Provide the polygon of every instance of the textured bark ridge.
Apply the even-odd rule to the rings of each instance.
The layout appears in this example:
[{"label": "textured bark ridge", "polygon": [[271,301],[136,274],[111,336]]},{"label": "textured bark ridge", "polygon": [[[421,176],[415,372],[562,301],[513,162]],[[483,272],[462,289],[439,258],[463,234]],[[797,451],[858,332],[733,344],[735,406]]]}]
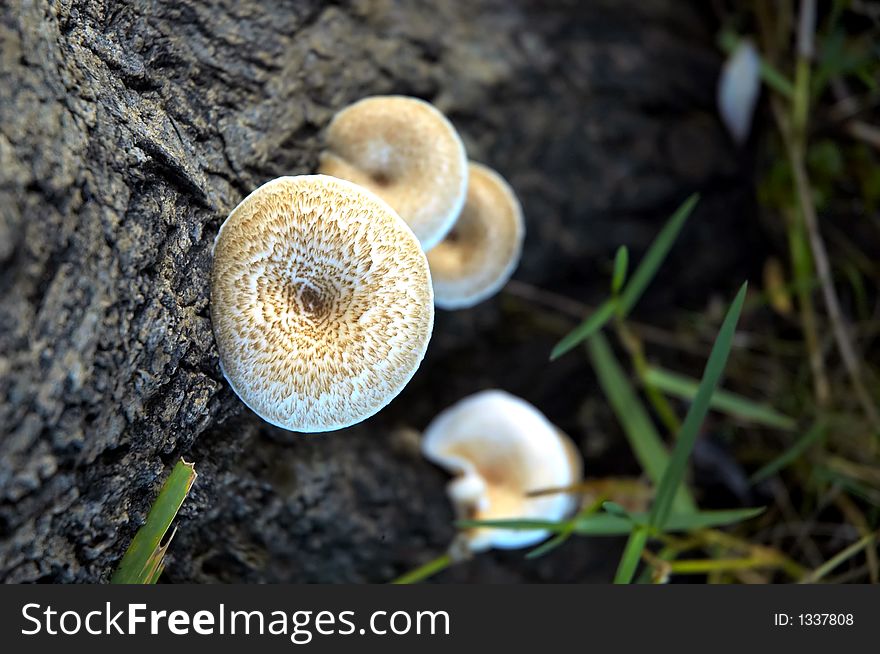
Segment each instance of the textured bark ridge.
[{"label": "textured bark ridge", "polygon": [[[337,109],[368,94],[399,93],[424,97],[449,115],[464,136],[470,156],[502,171],[523,200],[528,233],[519,279],[590,300],[606,286],[608,259],[619,242],[643,248],[669,210],[695,189],[704,189],[704,202],[667,272],[682,300],[726,280],[737,246],[708,254],[704,245],[722,240],[732,246],[748,237],[738,224],[746,204],[737,188],[738,166],[712,110],[717,61],[702,4],[655,0],[537,3],[482,0],[462,3],[368,0],[347,3],[147,0],[14,0],[0,9],[0,491],[0,581],[107,581],[176,457],[195,460],[199,476],[170,553],[166,577],[173,581],[382,581],[443,550],[453,533],[442,473],[420,460],[414,441],[393,431],[402,424],[420,428],[442,407],[480,388],[497,385],[532,400],[586,448],[588,470],[610,467],[589,448],[592,419],[584,407],[596,400],[587,371],[576,356],[550,366],[545,357],[559,331],[541,326],[542,313],[500,296],[470,312],[439,314],[429,357],[405,393],[379,416],[354,429],[319,437],[300,437],[267,427],[242,406],[220,375],[208,312],[211,245],[221,221],[246,193],[272,177],[315,171],[322,129]],[[488,555],[447,575],[458,580],[582,580],[607,575],[608,545],[580,540],[548,558],[524,564],[520,553]],[[654,303],[670,297],[659,282]]]}]

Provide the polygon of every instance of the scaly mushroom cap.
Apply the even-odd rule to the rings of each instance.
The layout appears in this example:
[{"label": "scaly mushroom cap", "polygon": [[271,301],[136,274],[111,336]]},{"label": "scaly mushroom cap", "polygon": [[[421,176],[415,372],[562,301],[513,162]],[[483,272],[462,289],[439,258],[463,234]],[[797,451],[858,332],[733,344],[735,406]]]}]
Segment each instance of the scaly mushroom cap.
[{"label": "scaly mushroom cap", "polygon": [[430,249],[445,236],[461,211],[465,198],[468,179],[466,154],[462,141],[449,121],[431,105],[419,99],[402,96],[375,96],[358,101],[338,113],[327,128],[326,137],[327,150],[322,154],[319,172],[352,181],[372,191],[389,203],[412,228],[425,250]]},{"label": "scaly mushroom cap", "polygon": [[391,401],[413,376],[426,351],[433,325],[432,289],[427,261],[413,232],[385,202],[355,184],[321,175],[276,178],[251,193],[229,215],[215,240],[211,295],[211,314],[223,372],[242,401],[267,422],[298,433],[328,431],[350,426],[374,414]]},{"label": "scaly mushroom cap", "polygon": [[460,216],[447,236],[427,254],[433,280],[436,306],[445,309],[457,309],[471,307],[497,292],[511,276],[520,258],[525,229],[521,207],[512,189],[500,175],[486,166],[471,162],[469,168],[469,179],[466,202]]},{"label": "scaly mushroom cap", "polygon": [[[561,520],[575,507],[573,496],[562,493],[528,497],[530,491],[571,486],[581,479],[581,458],[571,441],[533,406],[521,399],[500,390],[487,390],[470,396],[442,412],[433,420],[424,433],[422,450],[426,458],[458,475],[449,485],[448,493],[460,518],[468,519],[528,519]],[[481,528],[467,533],[468,545],[474,552],[491,548],[517,548],[532,545],[546,538],[548,533],[542,530],[512,530]]]}]

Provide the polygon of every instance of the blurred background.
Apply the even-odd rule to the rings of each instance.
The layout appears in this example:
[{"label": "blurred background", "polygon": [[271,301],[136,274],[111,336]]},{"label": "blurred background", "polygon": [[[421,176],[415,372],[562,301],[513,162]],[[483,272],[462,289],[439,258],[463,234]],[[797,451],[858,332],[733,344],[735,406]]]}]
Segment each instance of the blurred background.
[{"label": "blurred background", "polygon": [[[585,460],[585,501],[600,492],[625,507],[642,507],[652,491],[629,432],[582,345],[550,363],[551,348],[609,296],[615,252],[626,245],[633,269],[674,212],[694,192],[701,197],[631,316],[602,330],[627,384],[662,440],[670,444],[686,412],[728,305],[745,280],[749,289],[723,383],[735,402],[708,413],[690,459],[688,486],[701,509],[767,508],[760,515],[725,528],[678,534],[652,550],[674,561],[645,560],[646,575],[686,582],[878,581],[876,534],[880,520],[878,340],[880,261],[879,5],[873,2],[620,0],[423,2],[383,0],[258,2],[38,1],[6,3],[0,11],[0,381],[0,580],[7,582],[92,582],[108,580],[177,459],[194,460],[199,476],[182,510],[161,582],[386,582],[444,552],[456,533],[445,491],[448,475],[420,457],[417,433],[445,407],[480,389],[500,388],[527,399],[576,442]],[[241,198],[270,178],[316,170],[323,129],[337,110],[365,96],[391,93],[426,98],[450,117],[471,156],[501,172],[522,201],[527,231],[522,261],[506,289],[473,309],[438,313],[429,353],[412,382],[388,408],[361,425],[329,435],[301,437],[266,425],[243,406],[220,374],[208,311],[211,246],[220,224]],[[543,557],[526,559],[522,551],[486,553],[435,576],[438,582],[609,582],[619,562],[623,538],[575,536]]]}]

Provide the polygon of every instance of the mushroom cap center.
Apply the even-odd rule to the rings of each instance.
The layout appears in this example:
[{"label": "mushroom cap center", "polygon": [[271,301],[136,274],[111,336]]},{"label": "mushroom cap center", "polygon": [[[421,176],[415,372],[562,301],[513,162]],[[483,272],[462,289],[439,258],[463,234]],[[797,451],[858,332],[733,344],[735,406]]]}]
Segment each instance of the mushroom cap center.
[{"label": "mushroom cap center", "polygon": [[318,289],[312,286],[306,284],[300,288],[299,303],[305,313],[319,316],[325,314],[332,305],[332,298],[328,298]]}]

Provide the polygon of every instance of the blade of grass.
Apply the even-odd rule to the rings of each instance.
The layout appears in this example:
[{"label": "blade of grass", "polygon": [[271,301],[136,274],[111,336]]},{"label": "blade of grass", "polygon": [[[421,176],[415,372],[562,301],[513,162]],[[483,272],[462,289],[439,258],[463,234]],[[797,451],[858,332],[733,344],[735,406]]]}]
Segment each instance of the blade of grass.
[{"label": "blade of grass", "polygon": [[631,519],[631,513],[618,503],[611,501],[604,501],[602,507],[606,513],[627,519]]},{"label": "blade of grass", "polygon": [[139,529],[125,553],[116,572],[111,579],[112,584],[142,584],[155,583],[162,571],[164,555],[170,543],[170,537],[166,542],[162,542],[197,476],[192,463],[186,463],[182,458],[175,466],[163,485],[157,498],[149,512],[145,524]]},{"label": "blade of grass", "polygon": [[623,287],[628,271],[628,250],[626,246],[620,246],[616,253],[614,263],[614,268],[611,287],[612,295],[617,296]]},{"label": "blade of grass", "polygon": [[698,541],[695,545],[712,549],[723,552],[744,554],[751,556],[759,556],[768,557],[778,561],[782,570],[793,579],[800,580],[808,571],[777,548],[759,544],[713,528],[707,528],[690,533]]},{"label": "blade of grass", "polygon": [[641,558],[641,554],[645,547],[648,537],[648,530],[643,527],[636,527],[630,534],[614,578],[614,584],[629,584],[632,580]]},{"label": "blade of grass", "polygon": [[564,493],[587,495],[621,499],[625,498],[632,501],[638,501],[650,499],[653,495],[652,489],[647,482],[637,478],[615,477],[607,477],[587,480],[561,487],[553,487],[537,489],[526,493],[527,497],[536,497]]},{"label": "blade of grass", "polygon": [[822,482],[836,484],[863,500],[873,505],[875,508],[880,509],[880,491],[869,485],[852,478],[838,471],[826,466],[821,465],[814,468],[812,472],[813,476],[817,481]]},{"label": "blade of grass", "polygon": [[527,559],[532,559],[541,557],[565,543],[572,534],[574,530],[575,521],[582,517],[587,517],[596,513],[602,507],[605,497],[599,497],[588,506],[579,512],[577,516],[573,520],[567,521],[566,528],[558,532],[556,536],[528,552],[525,557]]},{"label": "blade of grass", "polygon": [[700,385],[683,423],[667,467],[659,484],[651,514],[651,525],[660,529],[664,527],[667,519],[672,510],[677,491],[681,486],[684,479],[687,463],[699,433],[700,427],[709,409],[711,398],[723,374],[732,345],[736,327],[746,295],[747,283],[744,283],[727,312],[709,357]]},{"label": "blade of grass", "polygon": [[575,347],[603,327],[614,315],[617,309],[617,303],[613,300],[608,300],[601,305],[579,325],[555,345],[550,355],[550,360],[554,361]]},{"label": "blade of grass", "polygon": [[620,317],[625,317],[634,307],[655,275],[675,241],[685,222],[692,212],[699,199],[699,194],[693,194],[678,208],[657,236],[634,272],[620,296],[618,309]]},{"label": "blade of grass", "polygon": [[164,570],[165,566],[165,555],[178,529],[175,527],[170,536],[159,546],[151,557],[144,575],[146,580],[142,583],[151,585],[157,583],[159,578]]},{"label": "blade of grass", "polygon": [[[600,333],[596,333],[587,340],[588,353],[600,384],[614,411],[642,468],[655,484],[659,483],[669,461],[669,454],[649,415],[633,390],[622,368],[616,359],[605,337]],[[696,506],[685,487],[677,492],[676,507],[679,512],[694,511]]]},{"label": "blade of grass", "polygon": [[[557,521],[530,519],[493,519],[491,520],[459,520],[455,522],[455,526],[460,529],[485,528],[496,528],[516,530],[544,530],[556,533],[561,533],[572,526],[573,519]],[[619,523],[617,517],[611,516],[614,520],[608,525],[602,525],[607,528],[608,533],[606,534],[604,528],[602,535],[620,535],[619,531],[615,528]],[[627,526],[622,533],[628,533],[631,523],[620,520],[621,525],[624,522]],[[597,514],[597,518],[604,518],[608,514]]]},{"label": "blade of grass", "polygon": [[686,220],[699,200],[699,195],[694,193],[676,211],[655,239],[618,298],[615,289],[623,283],[628,263],[628,250],[623,247],[618,249],[615,259],[615,269],[611,287],[616,296],[605,302],[554,347],[550,356],[551,361],[558,358],[601,329],[615,314],[624,317],[630,312],[642,295],[670,250]]},{"label": "blade of grass", "polygon": [[841,564],[847,560],[858,554],[861,550],[874,545],[876,538],[876,533],[870,533],[863,537],[834,556],[825,563],[803,578],[799,583],[816,583]]},{"label": "blade of grass", "polygon": [[[793,430],[796,426],[796,421],[792,418],[781,413],[767,405],[756,402],[742,396],[718,388],[712,395],[709,405],[714,409],[745,420],[770,427],[786,430]],[[692,401],[695,397],[699,386],[698,381],[683,375],[655,367],[649,367],[645,374],[644,382],[651,384],[663,392],[673,396]]]},{"label": "blade of grass", "polygon": [[552,538],[531,550],[525,556],[526,559],[535,559],[543,556],[562,545],[569,539],[573,532],[573,523],[568,523],[567,528],[559,532]]},{"label": "blade of grass", "polygon": [[663,531],[670,532],[678,532],[712,528],[733,524],[751,519],[765,512],[765,507],[755,507],[751,508],[703,511],[689,514],[670,514]]},{"label": "blade of grass", "polygon": [[774,475],[795,461],[815,443],[824,438],[827,434],[827,427],[824,423],[820,422],[815,424],[801,437],[790,447],[780,455],[762,467],[750,477],[750,483],[755,484],[768,478]]},{"label": "blade of grass", "polygon": [[[557,522],[538,520],[504,520],[460,521],[455,524],[462,529],[479,527],[498,528],[517,530],[533,530],[537,529],[560,533],[571,530],[573,534],[592,536],[616,536],[627,535],[632,531],[633,525],[648,526],[650,513],[633,513],[627,517],[603,513],[597,513],[592,515]],[[665,528],[666,532],[687,532],[724,526],[744,521],[760,515],[765,509],[761,507],[740,509],[703,511],[670,515]]]},{"label": "blade of grass", "polygon": [[669,563],[669,573],[674,574],[707,574],[713,572],[718,572],[738,570],[748,570],[779,567],[780,563],[772,558],[760,557],[745,557],[740,558],[700,559],[680,559]]},{"label": "blade of grass", "polygon": [[414,584],[424,580],[438,573],[449,566],[453,561],[451,555],[447,553],[440,556],[428,562],[390,582],[393,585],[405,585]]},{"label": "blade of grass", "polygon": [[[840,509],[847,521],[854,526],[859,532],[860,536],[865,536],[873,531],[869,521],[865,514],[847,493],[840,493],[833,500],[836,506]],[[868,570],[870,583],[876,584],[880,582],[880,560],[877,548],[868,548],[866,551],[866,565]]]}]

